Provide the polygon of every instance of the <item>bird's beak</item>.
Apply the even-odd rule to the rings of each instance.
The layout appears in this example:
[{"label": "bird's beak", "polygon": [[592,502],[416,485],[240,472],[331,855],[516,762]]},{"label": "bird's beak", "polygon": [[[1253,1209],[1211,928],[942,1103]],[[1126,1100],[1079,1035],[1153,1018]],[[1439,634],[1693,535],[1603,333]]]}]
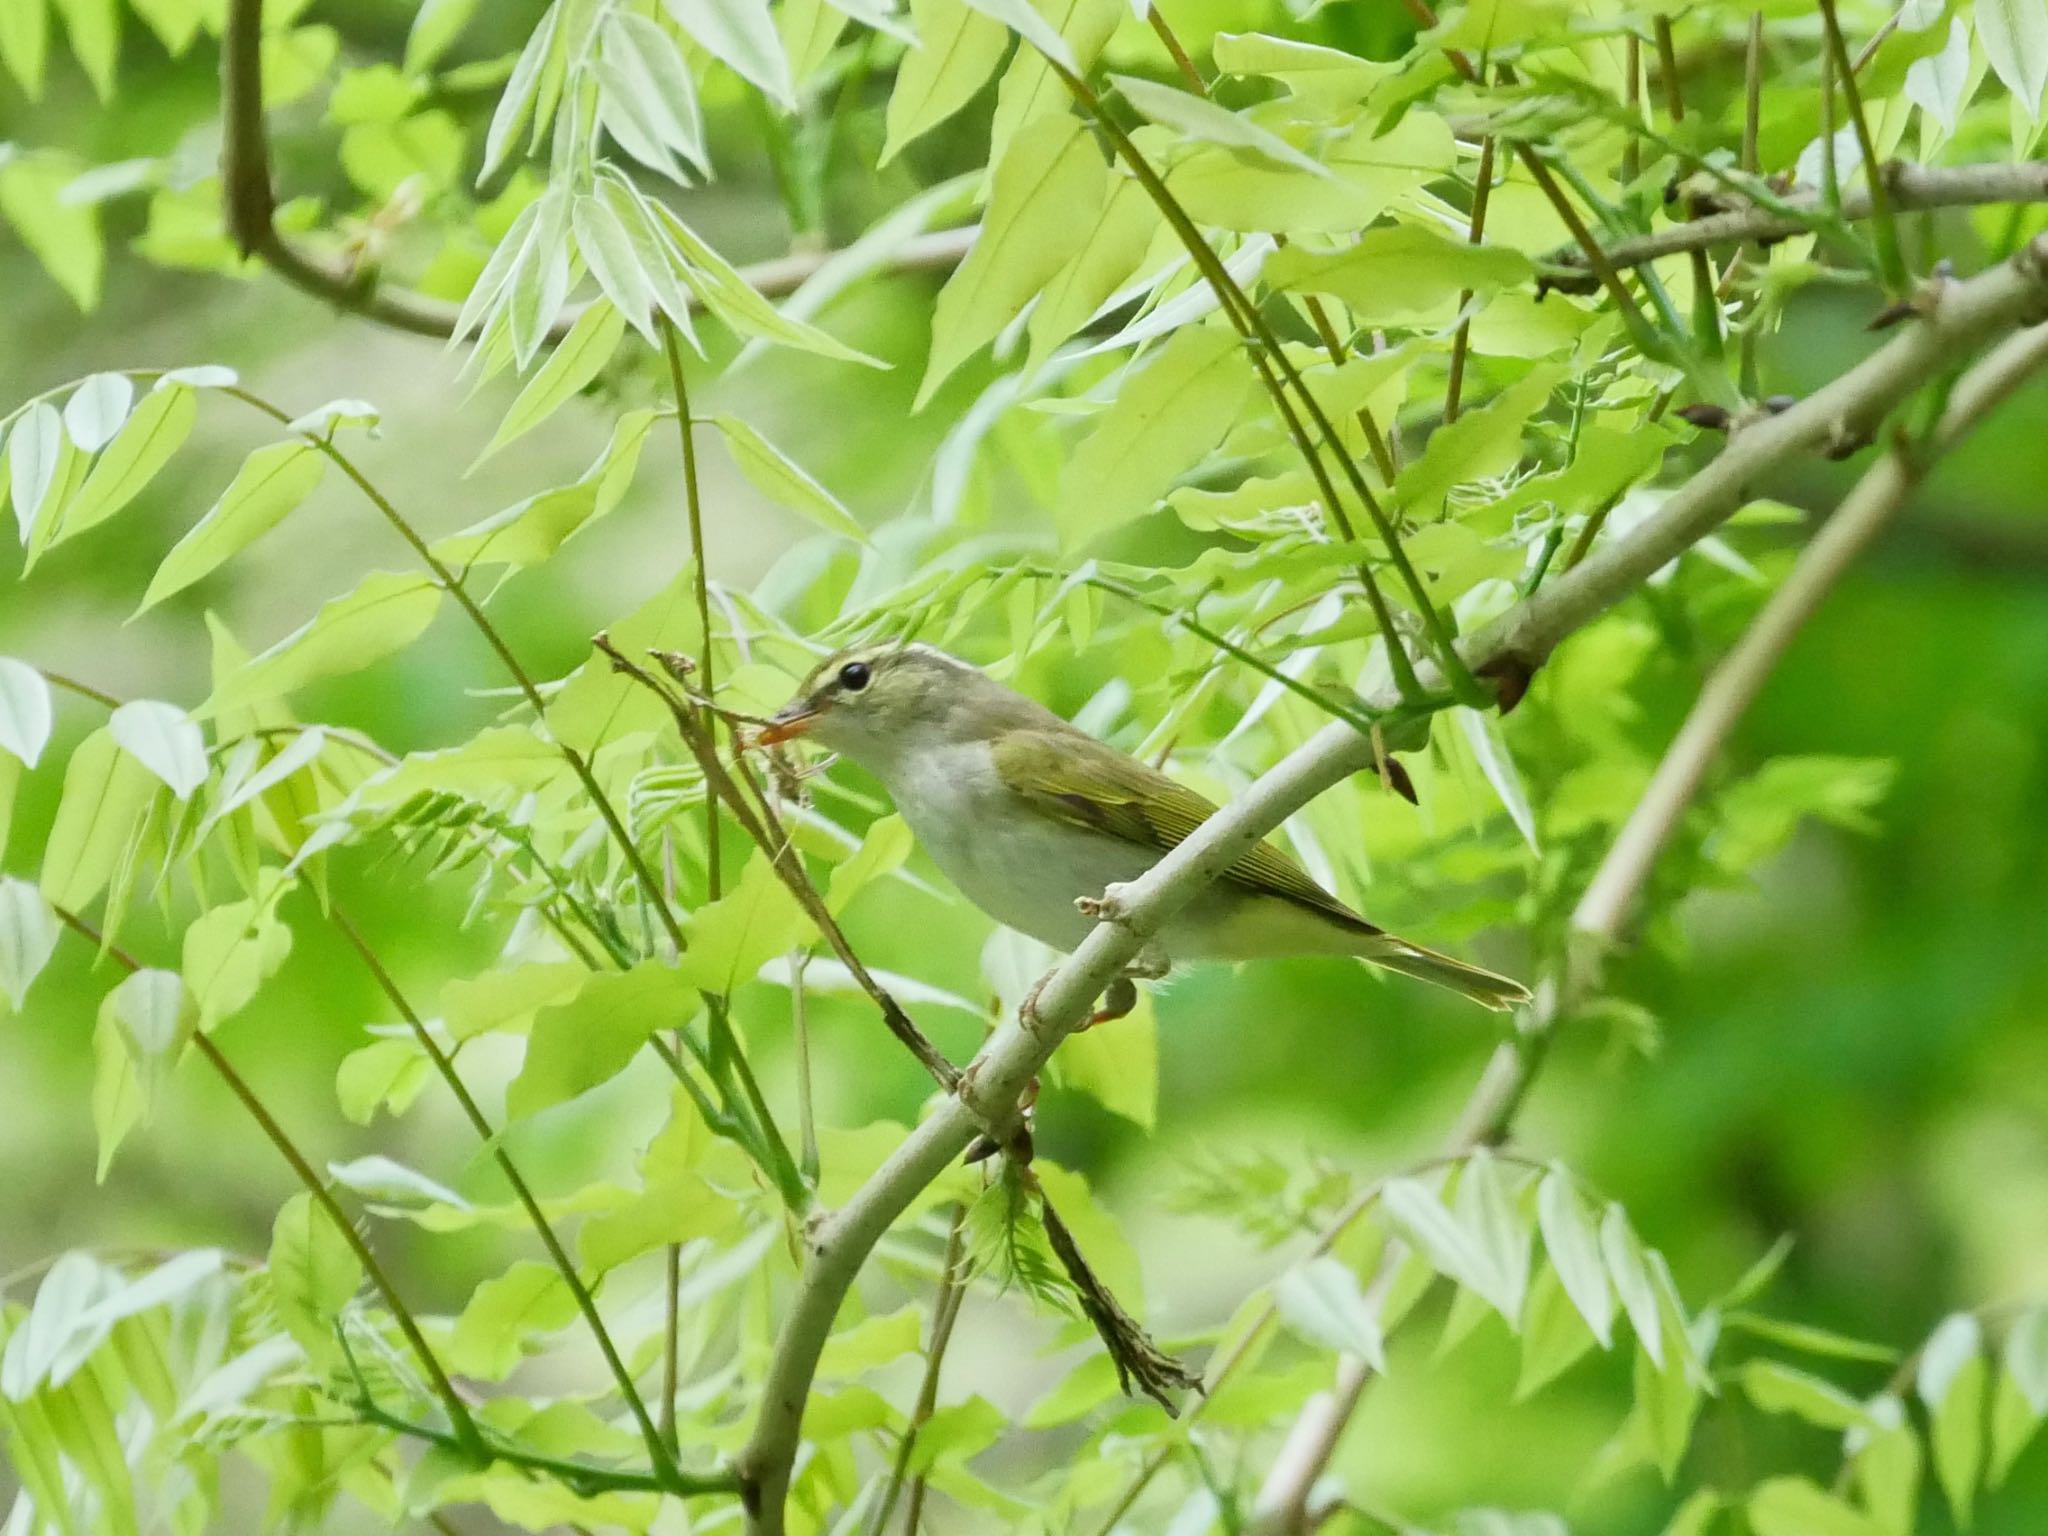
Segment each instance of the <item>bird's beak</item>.
[{"label": "bird's beak", "polygon": [[770,746],[780,744],[804,735],[815,723],[821,711],[807,699],[797,699],[786,706],[775,715],[756,737],[756,744]]}]

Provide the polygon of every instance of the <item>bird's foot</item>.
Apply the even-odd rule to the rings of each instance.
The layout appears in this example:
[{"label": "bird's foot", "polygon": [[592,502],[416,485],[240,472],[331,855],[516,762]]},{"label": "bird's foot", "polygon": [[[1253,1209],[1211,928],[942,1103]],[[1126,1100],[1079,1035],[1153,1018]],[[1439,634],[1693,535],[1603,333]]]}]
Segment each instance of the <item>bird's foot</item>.
[{"label": "bird's foot", "polygon": [[1034,1148],[1032,1129],[1033,1115],[1040,1088],[1039,1078],[1032,1077],[1018,1103],[1016,1119],[1000,1141],[993,1134],[986,1132],[976,1137],[963,1155],[962,1162],[969,1165],[979,1163],[1001,1152],[1009,1156],[1014,1163],[1028,1164],[1033,1160]]},{"label": "bird's foot", "polygon": [[1136,1007],[1138,999],[1137,987],[1131,976],[1125,975],[1115,979],[1105,991],[1097,1008],[1080,1024],[1075,1032],[1079,1033],[1128,1016]]}]

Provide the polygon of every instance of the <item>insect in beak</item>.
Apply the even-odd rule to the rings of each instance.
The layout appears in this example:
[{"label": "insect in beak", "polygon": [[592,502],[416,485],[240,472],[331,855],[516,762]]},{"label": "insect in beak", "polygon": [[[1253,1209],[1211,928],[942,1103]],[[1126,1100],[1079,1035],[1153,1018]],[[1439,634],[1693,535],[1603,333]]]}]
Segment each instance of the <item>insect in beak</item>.
[{"label": "insect in beak", "polygon": [[808,701],[798,700],[785,707],[769,720],[755,738],[756,744],[766,746],[778,745],[804,735],[816,721],[820,712]]}]

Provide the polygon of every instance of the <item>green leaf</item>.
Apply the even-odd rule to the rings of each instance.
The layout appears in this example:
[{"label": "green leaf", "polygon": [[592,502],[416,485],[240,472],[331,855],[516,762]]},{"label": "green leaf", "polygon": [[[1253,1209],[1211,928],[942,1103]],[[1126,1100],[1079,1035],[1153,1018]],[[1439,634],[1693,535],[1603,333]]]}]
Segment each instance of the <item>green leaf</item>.
[{"label": "green leaf", "polygon": [[504,1381],[524,1357],[529,1340],[562,1328],[577,1316],[577,1301],[553,1265],[520,1260],[500,1275],[480,1283],[458,1317],[447,1351],[447,1365],[459,1373],[491,1381]]},{"label": "green leaf", "polygon": [[1883,1536],[1882,1530],[1871,1518],[1805,1480],[1789,1477],[1769,1479],[1752,1492],[1745,1508],[1756,1536]]},{"label": "green leaf", "polygon": [[138,614],[205,577],[274,527],[307,498],[322,479],[326,457],[310,443],[296,440],[266,445],[248,456],[227,488],[202,519],[170,551],[155,574],[138,609]]},{"label": "green leaf", "polygon": [[1063,543],[1072,548],[1152,508],[1174,482],[1215,449],[1238,416],[1255,381],[1239,337],[1220,326],[1202,325],[1178,330],[1143,372],[1120,388],[1115,400],[1075,451],[1063,475],[1055,512]]},{"label": "green leaf", "polygon": [[328,1211],[303,1191],[289,1198],[275,1218],[266,1269],[279,1318],[308,1355],[319,1361],[335,1354],[335,1323],[363,1281],[363,1268],[349,1240],[338,1230]]},{"label": "green leaf", "polygon": [[118,863],[123,859],[158,788],[158,782],[135,758],[120,749],[110,729],[103,727],[84,739],[66,766],[61,801],[45,847],[40,889],[55,907],[80,912],[104,890]]},{"label": "green leaf", "polygon": [[1488,1285],[1479,1288],[1496,1307],[1512,1331],[1518,1328],[1527,1289],[1532,1244],[1530,1226],[1522,1216],[1499,1161],[1483,1145],[1468,1156],[1460,1173],[1456,1198],[1456,1215],[1461,1226],[1473,1235],[1484,1257]]},{"label": "green leaf", "polygon": [[744,981],[753,979],[767,961],[783,954],[816,932],[810,921],[762,852],[756,852],[749,860],[738,882],[719,900],[700,907],[690,915],[685,927],[689,948],[680,961],[679,973],[688,983],[709,992],[726,993]]},{"label": "green leaf", "polygon": [[1959,1526],[1966,1528],[1971,1524],[1977,1488],[1983,1473],[1985,1456],[1987,1363],[1982,1350],[1981,1326],[1970,1313],[1951,1314],[1931,1335],[1923,1351],[1915,1386],[1931,1417],[1934,1469]]},{"label": "green leaf", "polygon": [[907,1303],[894,1312],[865,1319],[830,1336],[822,1350],[816,1373],[823,1380],[849,1380],[920,1348],[922,1314],[916,1303]]},{"label": "green leaf", "polygon": [[1493,1262],[1479,1235],[1445,1206],[1435,1191],[1419,1179],[1404,1177],[1388,1180],[1382,1191],[1382,1208],[1434,1269],[1464,1288],[1475,1291],[1501,1311],[1505,1281],[1493,1272]]},{"label": "green leaf", "polygon": [[115,0],[55,0],[58,12],[63,19],[73,52],[102,102],[109,100],[113,94],[115,68],[119,47],[119,11]]},{"label": "green leaf", "polygon": [[1274,1303],[1283,1321],[1309,1343],[1359,1357],[1377,1371],[1385,1372],[1384,1336],[1375,1304],[1362,1292],[1355,1274],[1342,1262],[1326,1255],[1308,1260],[1283,1274],[1274,1289]]},{"label": "green leaf", "polygon": [[19,156],[0,164],[0,215],[5,217],[46,270],[81,310],[93,310],[100,297],[105,259],[96,206],[71,203],[65,195],[79,166],[66,158],[39,154]]},{"label": "green leaf", "polygon": [[796,106],[788,62],[765,0],[663,0],[667,12],[693,41],[766,93],[770,99],[791,112]]},{"label": "green leaf", "polygon": [[1873,1426],[1869,1415],[1862,1404],[1822,1378],[1765,1357],[1747,1362],[1741,1369],[1739,1380],[1747,1397],[1763,1412],[1791,1414],[1824,1429],[1836,1430]]},{"label": "green leaf", "polygon": [[45,0],[22,0],[22,3],[0,5],[0,59],[32,101],[40,98],[48,47],[49,10]]},{"label": "green leaf", "polygon": [[1275,290],[1329,294],[1345,302],[1360,325],[1412,324],[1448,316],[1450,304],[1466,289],[1482,295],[1528,282],[1534,269],[1526,256],[1505,247],[1473,245],[1415,224],[1368,229],[1351,248],[1332,253],[1318,253],[1296,245],[1275,253],[1262,270],[1266,283]]},{"label": "green leaf", "polygon": [[316,679],[356,671],[405,648],[431,624],[443,594],[428,576],[405,573],[375,572],[364,579],[353,592],[324,604],[313,620],[253,659],[221,684],[196,714],[204,717],[287,694]]},{"label": "green leaf", "polygon": [[416,1042],[404,1038],[379,1040],[352,1052],[342,1060],[336,1075],[337,1104],[344,1116],[357,1125],[367,1125],[381,1108],[388,1107],[394,1113],[403,1113],[432,1076],[430,1063]]},{"label": "green leaf", "polygon": [[879,165],[884,168],[913,140],[959,111],[979,90],[999,63],[1010,43],[1009,29],[982,12],[956,0],[910,0],[910,14],[920,45],[907,52],[898,68],[885,115],[886,129]]},{"label": "green leaf", "polygon": [[2048,1415],[2048,1308],[2036,1308],[2023,1314],[2015,1320],[2006,1338],[2003,1357],[2005,1369],[2036,1414]]},{"label": "green leaf", "polygon": [[199,1029],[207,1032],[254,1000],[263,983],[281,968],[292,948],[292,930],[275,917],[275,895],[267,899],[250,898],[213,908],[188,925],[182,941],[181,972],[199,1011]]},{"label": "green leaf", "polygon": [[1156,1122],[1159,1084],[1158,1025],[1151,997],[1142,991],[1132,1014],[1107,1026],[1069,1036],[1048,1068],[1050,1082],[1064,1089],[1088,1094],[1105,1108],[1150,1131]]},{"label": "green leaf", "polygon": [[145,968],[126,977],[102,1000],[96,1021],[94,1110],[99,1149],[97,1176],[102,1181],[114,1155],[127,1133],[147,1118],[191,1030],[192,1014],[182,981],[176,973]]},{"label": "green leaf", "polygon": [[1244,114],[1230,111],[1207,98],[1142,78],[1114,75],[1110,81],[1145,118],[1189,139],[1256,155],[1274,163],[1320,177],[1334,176],[1328,168]]},{"label": "green leaf", "polygon": [[141,403],[93,467],[75,496],[70,499],[52,542],[62,542],[109,519],[124,508],[152,482],[187,439],[197,415],[197,397],[190,388],[159,386]]},{"label": "green leaf", "polygon": [[737,465],[747,480],[776,503],[800,514],[826,531],[866,543],[866,533],[850,513],[831,493],[746,423],[734,416],[723,414],[712,417],[712,424],[720,431]]},{"label": "green leaf", "polygon": [[114,710],[107,726],[117,743],[170,789],[179,801],[189,800],[193,792],[206,780],[209,770],[204,738],[197,724],[181,709],[163,701],[139,700],[124,703]]},{"label": "green leaf", "polygon": [[1825,1357],[1884,1363],[1895,1362],[1899,1356],[1897,1349],[1852,1338],[1812,1326],[1789,1322],[1751,1312],[1738,1311],[1725,1314],[1723,1321],[1728,1328],[1744,1332],[1794,1350]]},{"label": "green leaf", "polygon": [[1481,408],[1467,412],[1432,434],[1421,456],[1402,469],[1393,491],[1398,506],[1433,516],[1454,486],[1503,474],[1520,459],[1523,432],[1559,382],[1560,370],[1546,367],[1534,369]]},{"label": "green leaf", "polygon": [[617,1076],[655,1031],[682,1027],[698,1007],[689,981],[674,966],[650,959],[623,973],[593,975],[572,998],[536,1012],[523,1066],[507,1092],[507,1107],[513,1118],[523,1118],[574,1097]]},{"label": "green leaf", "polygon": [[1917,1513],[1923,1458],[1920,1441],[1896,1396],[1882,1395],[1871,1400],[1866,1409],[1873,1428],[1853,1433],[1848,1443],[1853,1450],[1854,1473],[1865,1507],[1887,1536],[1910,1536],[1917,1527]]},{"label": "green leaf", "polygon": [[2034,1408],[2009,1372],[2000,1371],[1993,1393],[1989,1455],[1986,1470],[1986,1487],[1995,1489],[2001,1486],[2010,1469],[2041,1426],[2044,1416]]},{"label": "green leaf", "polygon": [[900,868],[916,844],[905,820],[897,813],[876,819],[855,853],[832,870],[826,895],[827,906],[835,916],[842,914],[858,894],[875,880]]},{"label": "green leaf", "polygon": [[414,17],[408,36],[403,61],[404,72],[409,75],[421,74],[433,68],[456,40],[475,14],[480,0],[424,0]]},{"label": "green leaf", "polygon": [[1525,1305],[1522,1332],[1521,1365],[1515,1392],[1515,1401],[1524,1401],[1578,1361],[1596,1342],[1582,1313],[1567,1292],[1554,1265],[1539,1265]]},{"label": "green leaf", "polygon": [[1538,1188],[1538,1218],[1545,1249],[1562,1288],[1602,1349],[1611,1349],[1615,1304],[1594,1228],[1567,1170],[1555,1164],[1545,1173]]},{"label": "green leaf", "polygon": [[39,671],[12,657],[0,657],[0,748],[31,770],[37,766],[53,730],[53,704],[49,686]]},{"label": "green leaf", "polygon": [[103,372],[85,378],[68,398],[63,409],[63,418],[66,431],[77,448],[87,454],[96,453],[111,442],[126,421],[133,405],[135,392],[133,383],[123,374]]},{"label": "green leaf", "polygon": [[21,1009],[28,989],[46,965],[55,948],[59,934],[56,918],[41,892],[32,884],[15,878],[0,878],[0,993],[17,1014]]},{"label": "green leaf", "polygon": [[494,563],[521,569],[545,562],[572,536],[616,507],[631,483],[648,430],[658,417],[652,410],[629,411],[617,421],[609,446],[580,481],[532,496],[432,545],[436,558],[459,570]]}]

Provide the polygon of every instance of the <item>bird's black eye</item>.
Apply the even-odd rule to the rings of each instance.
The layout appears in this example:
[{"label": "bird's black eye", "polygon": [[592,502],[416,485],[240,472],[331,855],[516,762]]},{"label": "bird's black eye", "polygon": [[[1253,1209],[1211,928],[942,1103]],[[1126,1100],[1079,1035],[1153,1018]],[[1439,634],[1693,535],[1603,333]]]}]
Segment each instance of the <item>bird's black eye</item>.
[{"label": "bird's black eye", "polygon": [[841,687],[849,692],[856,692],[865,688],[870,681],[871,671],[869,665],[863,662],[856,661],[848,663],[841,668],[838,674],[838,680]]}]

